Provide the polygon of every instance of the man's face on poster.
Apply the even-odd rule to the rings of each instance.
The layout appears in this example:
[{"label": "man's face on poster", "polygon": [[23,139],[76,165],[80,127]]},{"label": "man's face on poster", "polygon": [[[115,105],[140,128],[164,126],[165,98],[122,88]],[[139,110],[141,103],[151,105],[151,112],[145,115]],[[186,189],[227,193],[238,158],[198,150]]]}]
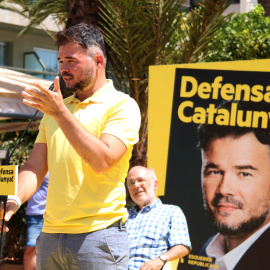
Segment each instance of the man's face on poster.
[{"label": "man's face on poster", "polygon": [[229,136],[212,140],[206,152],[202,151],[202,185],[205,209],[208,214],[220,233],[224,235],[246,235],[256,230],[263,225],[270,221],[269,215],[270,201],[270,149],[268,145],[261,144],[253,133],[251,132],[236,138]]}]

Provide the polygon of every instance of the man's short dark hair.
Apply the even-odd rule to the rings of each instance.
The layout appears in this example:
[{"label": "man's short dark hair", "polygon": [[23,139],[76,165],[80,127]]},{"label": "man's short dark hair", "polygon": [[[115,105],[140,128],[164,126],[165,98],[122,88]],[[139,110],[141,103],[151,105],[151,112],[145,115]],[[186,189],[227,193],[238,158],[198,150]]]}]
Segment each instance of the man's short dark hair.
[{"label": "man's short dark hair", "polygon": [[87,49],[95,46],[96,47],[100,48],[102,52],[105,59],[107,59],[104,39],[101,33],[98,29],[97,27],[83,23],[80,23],[58,32],[56,35],[56,46],[61,47],[59,46],[65,45],[69,42],[73,42],[78,44]]},{"label": "man's short dark hair", "polygon": [[[236,126],[238,125],[232,126],[224,126],[216,124],[214,119],[214,124],[208,124],[206,118],[206,124],[200,124],[198,128],[198,135],[199,141],[198,146],[202,151],[207,151],[210,144],[214,139],[220,138],[224,138],[230,136],[234,138],[238,138],[248,133],[253,132],[260,143],[270,146],[270,127],[269,129],[270,123],[268,119],[268,129],[261,128],[243,127]],[[270,105],[265,102],[260,102],[238,101],[233,100],[229,101],[225,101],[221,103],[218,107],[218,109],[222,108],[226,109],[230,111],[232,103],[237,103],[238,110],[242,110],[244,112],[244,116],[247,111],[261,111],[270,112]]]}]

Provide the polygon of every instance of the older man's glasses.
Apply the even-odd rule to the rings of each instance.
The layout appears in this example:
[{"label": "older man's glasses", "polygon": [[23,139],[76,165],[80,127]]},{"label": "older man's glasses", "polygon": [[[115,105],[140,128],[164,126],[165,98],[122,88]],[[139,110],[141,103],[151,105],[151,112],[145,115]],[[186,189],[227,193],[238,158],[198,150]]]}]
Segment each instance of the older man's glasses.
[{"label": "older man's glasses", "polygon": [[135,180],[131,180],[129,181],[128,182],[127,184],[128,188],[133,188],[135,185],[135,183],[139,183],[137,184],[142,185],[143,184],[148,180],[143,178],[139,178]]}]

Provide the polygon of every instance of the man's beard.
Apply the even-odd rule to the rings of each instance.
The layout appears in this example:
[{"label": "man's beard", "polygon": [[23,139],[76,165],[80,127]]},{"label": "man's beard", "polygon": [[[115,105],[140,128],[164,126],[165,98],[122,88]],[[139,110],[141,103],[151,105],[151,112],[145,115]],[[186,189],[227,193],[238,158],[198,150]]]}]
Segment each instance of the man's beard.
[{"label": "man's beard", "polygon": [[[208,215],[216,228],[222,235],[227,236],[235,236],[246,235],[254,231],[260,227],[266,220],[268,217],[270,213],[269,202],[267,208],[266,206],[266,210],[259,216],[253,216],[249,218],[249,219],[234,225],[228,225],[224,223],[219,222],[215,217],[213,212],[210,208],[206,201],[205,196],[206,195],[203,195],[204,205],[204,209],[205,211]],[[242,207],[243,209],[243,204],[240,202],[236,201],[230,196],[225,197],[218,193],[211,203],[215,208],[220,201],[224,203],[231,203],[235,205],[241,209]],[[224,213],[223,213],[225,217],[228,214]],[[269,200],[269,195],[267,199]],[[259,211],[259,207],[257,210]]]},{"label": "man's beard", "polygon": [[[70,87],[65,84],[65,87],[63,87],[64,89],[61,88],[62,91],[66,94],[72,94],[76,92],[81,92],[92,83],[94,79],[92,75],[91,76],[92,72],[91,68],[87,68],[82,75],[84,76],[84,79],[79,80],[74,86]],[[71,76],[73,79],[73,75],[66,72],[64,72],[60,75],[63,76]]]}]

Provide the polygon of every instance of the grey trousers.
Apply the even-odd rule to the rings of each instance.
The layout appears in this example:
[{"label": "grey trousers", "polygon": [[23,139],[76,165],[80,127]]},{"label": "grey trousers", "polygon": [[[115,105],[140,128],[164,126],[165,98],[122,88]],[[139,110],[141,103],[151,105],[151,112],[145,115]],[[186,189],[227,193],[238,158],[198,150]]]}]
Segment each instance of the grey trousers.
[{"label": "grey trousers", "polygon": [[36,270],[89,270],[128,270],[129,250],[129,241],[125,225],[120,224],[119,226],[114,226],[90,233],[76,234],[55,234],[41,233],[37,240],[36,249],[37,247],[37,259]]}]

